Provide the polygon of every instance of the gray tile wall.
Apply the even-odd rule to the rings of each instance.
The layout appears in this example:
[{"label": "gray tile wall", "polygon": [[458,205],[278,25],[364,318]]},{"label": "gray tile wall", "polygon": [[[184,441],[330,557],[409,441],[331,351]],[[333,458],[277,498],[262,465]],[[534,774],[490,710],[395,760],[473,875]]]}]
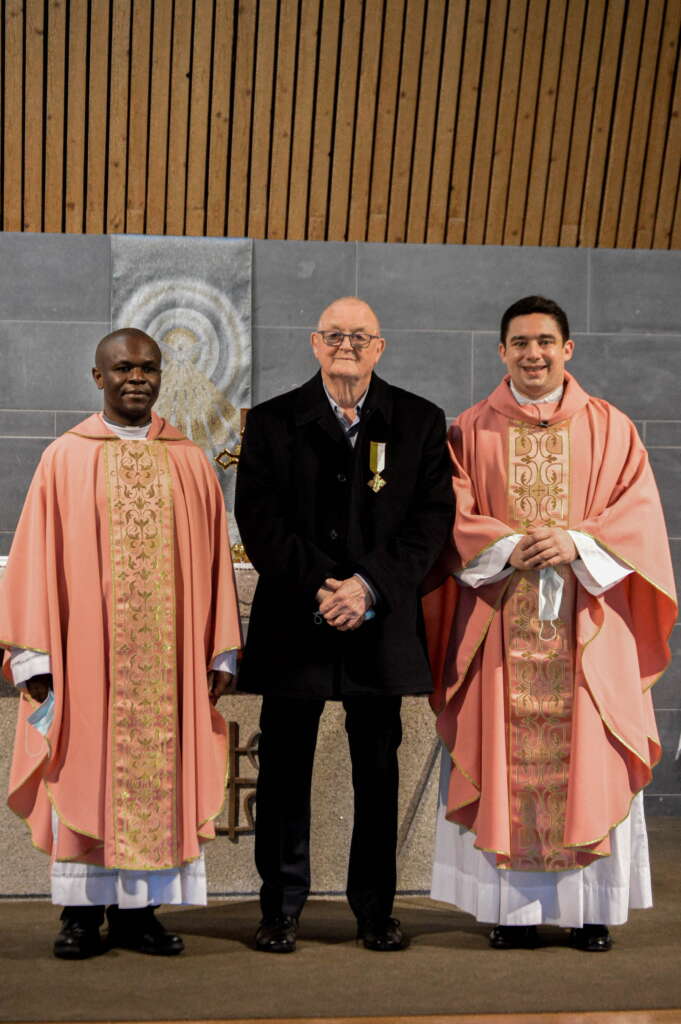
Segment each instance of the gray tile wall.
[{"label": "gray tile wall", "polygon": [[[255,403],[296,385],[315,371],[308,335],[324,305],[342,294],[359,294],[375,307],[389,343],[380,368],[386,379],[431,397],[451,417],[495,387],[503,370],[496,354],[498,318],[505,307],[520,296],[537,291],[557,299],[568,312],[577,348],[571,367],[587,389],[614,402],[634,419],[650,452],[663,497],[677,573],[677,584],[681,584],[681,333],[681,252],[494,247],[429,246],[257,241],[253,252],[253,394]],[[110,328],[111,246],[109,237],[0,233],[0,350],[4,357],[0,388],[0,554],[6,553],[30,478],[44,445],[99,404],[89,376],[94,344]],[[653,691],[666,755],[648,792],[648,805],[658,813],[681,815],[681,762],[674,759],[681,723],[681,625],[673,636],[678,660]]]}]

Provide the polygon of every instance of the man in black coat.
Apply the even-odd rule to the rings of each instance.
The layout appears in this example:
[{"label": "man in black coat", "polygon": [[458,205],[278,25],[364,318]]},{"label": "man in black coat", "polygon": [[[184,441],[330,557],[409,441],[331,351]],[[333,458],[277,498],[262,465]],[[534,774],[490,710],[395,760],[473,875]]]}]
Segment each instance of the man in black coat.
[{"label": "man in black coat", "polygon": [[386,346],[375,313],[356,297],[333,302],[323,313],[310,341],[321,372],[301,387],[259,405],[248,416],[238,471],[235,512],[245,547],[259,575],[238,686],[241,691],[263,694],[257,797],[255,857],[262,880],[261,903],[263,918],[256,936],[257,950],[288,953],[295,949],[297,921],[310,888],[309,847],[311,777],[319,720],[326,698],[343,700],[352,766],[355,808],[346,896],[358,921],[358,934],[367,948],[385,951],[401,949],[407,942],[391,912],[395,892],[398,776],[397,750],[401,740],[401,695],[428,693],[432,688],[425,647],[418,587],[447,540],[454,510],[443,412],[427,400],[384,382],[372,373]]}]

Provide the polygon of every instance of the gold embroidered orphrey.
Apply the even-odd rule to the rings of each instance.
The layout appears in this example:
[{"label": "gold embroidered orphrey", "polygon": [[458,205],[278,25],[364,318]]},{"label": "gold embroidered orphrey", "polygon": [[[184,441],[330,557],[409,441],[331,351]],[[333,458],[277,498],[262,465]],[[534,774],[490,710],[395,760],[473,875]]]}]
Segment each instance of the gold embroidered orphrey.
[{"label": "gold embroidered orphrey", "polygon": [[[538,617],[538,571],[516,573],[507,596],[503,612],[508,700],[508,744],[510,827],[510,861],[502,866],[525,871],[558,871],[577,867],[576,853],[564,846],[564,829],[567,803],[574,679],[574,609],[576,585],[572,572],[566,567],[557,568],[564,581],[560,618],[554,621],[553,635],[545,640]],[[568,422],[544,428],[518,421],[509,426],[508,500],[510,524],[523,533],[533,526],[569,527],[570,439]]]},{"label": "gold embroidered orphrey", "polygon": [[121,869],[156,870],[177,866],[179,853],[176,833],[177,737],[173,502],[167,452],[163,442],[109,442],[104,445],[111,551],[112,588],[111,705],[111,739],[113,835],[112,866]]}]

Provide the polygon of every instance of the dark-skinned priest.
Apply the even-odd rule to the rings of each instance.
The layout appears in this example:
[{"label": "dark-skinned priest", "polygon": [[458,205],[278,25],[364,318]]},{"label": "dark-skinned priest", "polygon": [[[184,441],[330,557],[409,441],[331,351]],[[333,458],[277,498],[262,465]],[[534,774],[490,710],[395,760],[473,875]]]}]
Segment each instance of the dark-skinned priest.
[{"label": "dark-skinned priest", "polygon": [[[97,347],[93,377],[103,396],[103,411],[88,418],[46,447],[31,484],[0,587],[0,643],[6,648],[4,672],[22,690],[10,782],[9,805],[29,826],[35,847],[50,855],[52,902],[63,907],[53,954],[64,959],[83,959],[117,945],[152,955],[174,955],[183,951],[182,937],[167,932],[153,911],[158,904],[206,903],[204,844],[215,836],[214,821],[223,803],[227,729],[214,704],[232,685],[240,631],[222,492],[208,460],[198,447],[152,411],[161,383],[161,353],[155,341],[138,329],[121,329],[105,337]],[[100,933],[106,912],[109,928],[106,943]]]}]

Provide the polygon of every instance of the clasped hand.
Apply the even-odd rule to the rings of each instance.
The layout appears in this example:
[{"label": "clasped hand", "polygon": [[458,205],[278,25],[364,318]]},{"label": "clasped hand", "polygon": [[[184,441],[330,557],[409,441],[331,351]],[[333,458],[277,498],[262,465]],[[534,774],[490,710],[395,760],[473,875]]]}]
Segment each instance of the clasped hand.
[{"label": "clasped hand", "polygon": [[527,535],[523,536],[514,549],[509,559],[509,564],[513,567],[521,570],[538,569],[564,564],[569,564],[579,556],[574,542],[567,531],[558,527],[538,527],[530,529]]},{"label": "clasped hand", "polygon": [[317,594],[317,599],[319,606],[319,611],[329,625],[341,631],[347,631],[357,629],[362,623],[366,612],[372,603],[370,592],[362,580],[355,575],[345,580],[339,580],[332,578],[327,578]]}]

